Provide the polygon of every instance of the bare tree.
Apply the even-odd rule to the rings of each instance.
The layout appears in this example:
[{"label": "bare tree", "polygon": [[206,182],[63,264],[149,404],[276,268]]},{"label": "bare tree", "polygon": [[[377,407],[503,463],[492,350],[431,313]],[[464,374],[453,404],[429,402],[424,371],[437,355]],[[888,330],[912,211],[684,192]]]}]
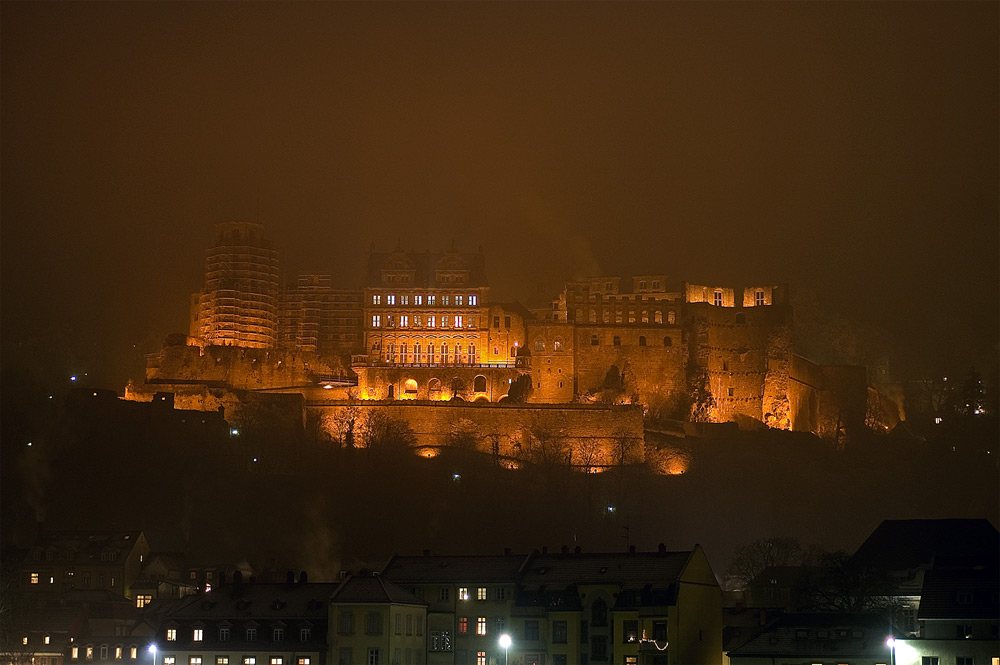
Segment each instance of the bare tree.
[{"label": "bare tree", "polygon": [[772,537],[763,539],[738,547],[724,576],[724,587],[728,590],[742,590],[765,569],[772,566],[781,566],[800,565],[802,561],[803,549],[799,541],[793,538]]}]

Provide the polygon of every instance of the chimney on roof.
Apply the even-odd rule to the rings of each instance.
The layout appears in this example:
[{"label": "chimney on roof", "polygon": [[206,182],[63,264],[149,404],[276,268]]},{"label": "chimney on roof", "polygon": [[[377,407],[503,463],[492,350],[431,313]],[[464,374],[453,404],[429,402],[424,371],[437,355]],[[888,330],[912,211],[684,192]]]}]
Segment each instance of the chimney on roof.
[{"label": "chimney on roof", "polygon": [[581,551],[581,546],[577,545],[576,547],[575,545],[574,552],[576,554],[580,554],[582,550]]},{"label": "chimney on roof", "polygon": [[563,545],[562,547],[561,545],[561,554],[565,555],[569,553],[569,549],[567,545]]},{"label": "chimney on roof", "polygon": [[658,546],[658,553],[662,555],[666,553],[666,546],[665,544],[661,542]]},{"label": "chimney on roof", "polygon": [[346,569],[342,569],[340,572],[340,579],[345,579],[348,577],[349,573],[350,572]]},{"label": "chimney on roof", "polygon": [[546,545],[542,547],[542,554],[548,554],[548,546]]},{"label": "chimney on roof", "polygon": [[300,571],[299,576],[299,583],[302,584],[306,584],[308,581],[308,577],[307,572],[303,570],[304,571]]},{"label": "chimney on roof", "polygon": [[429,549],[424,549],[423,552],[423,556],[428,557],[426,556],[430,556],[431,552]]},{"label": "chimney on roof", "polygon": [[511,554],[511,548],[509,547],[505,547],[504,550],[504,555],[506,556],[510,556]]},{"label": "chimney on roof", "polygon": [[294,571],[290,570],[286,570],[286,584],[293,585],[295,581]]},{"label": "chimney on roof", "polygon": [[628,554],[632,555],[636,553],[636,546],[634,545],[630,545],[628,549]]}]

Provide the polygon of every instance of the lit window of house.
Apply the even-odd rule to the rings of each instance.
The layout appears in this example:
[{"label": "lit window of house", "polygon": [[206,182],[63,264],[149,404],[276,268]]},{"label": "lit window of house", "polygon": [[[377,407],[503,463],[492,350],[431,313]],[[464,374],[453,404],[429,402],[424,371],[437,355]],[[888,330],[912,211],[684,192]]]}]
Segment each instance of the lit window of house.
[{"label": "lit window of house", "polygon": [[450,295],[442,295],[441,298],[441,304],[444,306],[449,306],[450,304]]},{"label": "lit window of house", "polygon": [[429,315],[427,319],[427,326],[431,328],[437,327],[436,326],[436,316],[434,315]]},{"label": "lit window of house", "polygon": [[122,648],[119,644],[115,649],[115,659],[117,660],[121,660],[122,658],[123,652]]},{"label": "lit window of house", "polygon": [[203,629],[199,628],[194,628],[192,636],[193,641],[203,641]]},{"label": "lit window of house", "polygon": [[202,657],[200,656],[190,656],[189,659],[189,665],[202,665]]},{"label": "lit window of house", "polygon": [[49,635],[44,635],[43,639],[43,643],[47,645],[51,643],[51,639]]},{"label": "lit window of house", "polygon": [[379,305],[380,305],[382,299],[380,294],[373,294],[372,297],[372,304]]},{"label": "lit window of house", "polygon": [[436,296],[430,293],[427,297],[427,304],[432,306],[436,304]]},{"label": "lit window of house", "polygon": [[463,306],[464,304],[464,296],[462,295],[456,295],[455,298],[455,305],[459,306]]},{"label": "lit window of house", "polygon": [[88,660],[92,660],[94,656],[94,650],[92,646],[88,645],[86,648],[86,657]]},{"label": "lit window of house", "polygon": [[373,328],[376,328],[381,327],[381,316],[377,314],[373,315],[372,316],[372,322],[371,324]]},{"label": "lit window of house", "polygon": [[458,596],[459,600],[468,600],[469,598],[468,588],[464,587],[459,588]]},{"label": "lit window of house", "polygon": [[152,599],[151,595],[136,595],[136,608],[142,608],[149,604]]},{"label": "lit window of house", "polygon": [[30,573],[30,584],[38,584],[39,582],[39,573],[35,572],[31,572],[33,573]]},{"label": "lit window of house", "polygon": [[763,290],[759,289],[754,292],[754,302],[756,306],[763,306],[765,303],[765,295]]},{"label": "lit window of house", "polygon": [[166,656],[163,660],[163,665],[176,665],[176,658],[173,656]]},{"label": "lit window of house", "polygon": [[409,316],[407,315],[401,315],[400,318],[400,327],[404,328],[409,327]]},{"label": "lit window of house", "polygon": [[166,633],[166,637],[167,641],[176,641],[177,637],[177,629],[167,629]]},{"label": "lit window of house", "polygon": [[406,294],[401,294],[400,297],[400,304],[403,305],[408,305],[409,303],[409,296]]},{"label": "lit window of house", "polygon": [[388,294],[386,297],[386,301],[387,305],[395,305],[396,303],[396,296],[393,294]]},{"label": "lit window of house", "polygon": [[715,290],[713,297],[713,304],[716,306],[722,306],[723,302],[723,292],[720,290]]},{"label": "lit window of house", "polygon": [[477,651],[476,661],[476,665],[487,665],[487,656],[485,651]]},{"label": "lit window of house", "polygon": [[311,661],[311,657],[301,657],[297,659],[297,665],[310,665]]},{"label": "lit window of house", "polygon": [[273,656],[270,659],[270,665],[283,665],[283,657]]},{"label": "lit window of house", "polygon": [[133,660],[137,659],[138,648],[134,645],[130,647],[130,653],[129,657],[132,661]]},{"label": "lit window of house", "polygon": [[217,656],[216,659],[216,665],[229,665],[229,657],[227,656]]},{"label": "lit window of house", "polygon": [[74,645],[71,649],[71,659],[75,660],[79,658],[79,647]]},{"label": "lit window of house", "polygon": [[478,303],[478,296],[473,294],[474,295],[469,295],[468,300],[468,304],[471,306],[476,306]]},{"label": "lit window of house", "polygon": [[243,659],[243,665],[255,665],[256,658],[253,656],[245,656]]},{"label": "lit window of house", "polygon": [[23,636],[22,639],[22,645],[27,645],[28,643],[28,638],[27,636]]},{"label": "lit window of house", "polygon": [[487,587],[477,587],[477,600],[484,601],[488,599]]},{"label": "lit window of house", "polygon": [[463,316],[457,314],[454,318],[455,327],[460,329],[463,325]]},{"label": "lit window of house", "polygon": [[468,633],[468,617],[459,617],[458,624],[458,632],[463,635]]},{"label": "lit window of house", "polygon": [[476,635],[487,635],[487,617],[478,617],[476,627]]}]

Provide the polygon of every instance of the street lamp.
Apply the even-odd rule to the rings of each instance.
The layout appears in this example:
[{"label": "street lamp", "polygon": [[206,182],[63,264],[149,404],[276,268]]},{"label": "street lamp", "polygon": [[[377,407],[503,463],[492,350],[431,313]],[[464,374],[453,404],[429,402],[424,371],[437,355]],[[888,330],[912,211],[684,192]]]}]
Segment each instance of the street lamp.
[{"label": "street lamp", "polygon": [[157,648],[156,644],[150,644],[148,648],[149,653],[151,653],[153,661],[152,665],[156,665],[156,656]]},{"label": "street lamp", "polygon": [[895,665],[895,638],[890,635],[885,642],[890,651],[890,665]]},{"label": "street lamp", "polygon": [[509,634],[503,633],[499,638],[499,645],[504,649],[505,653],[505,665],[508,665],[508,650],[512,643],[512,640]]}]

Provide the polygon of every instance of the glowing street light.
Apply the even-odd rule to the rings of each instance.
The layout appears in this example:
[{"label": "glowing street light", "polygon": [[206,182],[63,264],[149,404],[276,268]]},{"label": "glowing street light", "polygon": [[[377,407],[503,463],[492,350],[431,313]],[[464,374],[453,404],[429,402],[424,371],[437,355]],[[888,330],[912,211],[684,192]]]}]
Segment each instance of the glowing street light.
[{"label": "glowing street light", "polygon": [[885,645],[889,648],[890,652],[890,665],[895,665],[895,649],[894,649],[896,641],[894,637],[892,635],[886,639]]},{"label": "glowing street light", "polygon": [[505,655],[505,665],[508,665],[508,650],[512,643],[512,640],[509,634],[503,633],[499,638],[499,645],[504,649]]},{"label": "glowing street light", "polygon": [[157,648],[156,644],[150,644],[148,648],[149,653],[152,653],[153,665],[156,665],[156,658]]}]

